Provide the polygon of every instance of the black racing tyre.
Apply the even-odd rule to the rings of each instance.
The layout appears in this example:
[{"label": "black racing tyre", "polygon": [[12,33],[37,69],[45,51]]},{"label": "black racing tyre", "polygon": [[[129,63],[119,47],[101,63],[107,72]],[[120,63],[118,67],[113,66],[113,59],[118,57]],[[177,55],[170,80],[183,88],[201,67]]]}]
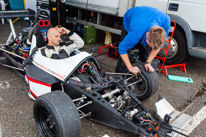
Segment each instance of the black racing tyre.
[{"label": "black racing tyre", "polygon": [[32,38],[34,31],[34,29],[35,25],[34,25],[31,30],[30,30],[28,35],[28,39],[30,43],[32,42]]},{"label": "black racing tyre", "polygon": [[80,118],[77,110],[76,107],[70,97],[65,93],[61,91],[55,91],[43,95],[37,98],[34,104],[33,109],[33,114],[38,131],[41,136],[42,137],[79,137],[81,132],[81,127]]},{"label": "black racing tyre", "polygon": [[[167,56],[165,62],[167,64],[176,64],[180,63],[185,60],[188,54],[187,48],[187,44],[186,39],[184,33],[180,28],[176,28],[170,45]],[[165,51],[161,50],[160,51],[158,55],[162,57],[166,56],[165,55]],[[164,44],[163,48],[165,48],[166,49],[168,44]],[[170,37],[169,35],[167,39],[171,38]]]},{"label": "black racing tyre", "polygon": [[[133,63],[133,66],[137,66],[141,71],[141,74],[138,74],[137,78],[136,76],[132,78],[127,81],[127,85],[128,85],[135,82],[139,80],[141,80],[141,82],[139,82],[130,86],[129,85],[130,90],[134,93],[139,100],[144,100],[148,98],[152,95],[158,90],[159,82],[159,78],[156,72],[157,71],[155,71],[151,73],[147,72],[144,67],[143,64],[144,63],[138,63],[138,65],[134,65]],[[124,79],[127,79],[132,76],[125,76]]]}]

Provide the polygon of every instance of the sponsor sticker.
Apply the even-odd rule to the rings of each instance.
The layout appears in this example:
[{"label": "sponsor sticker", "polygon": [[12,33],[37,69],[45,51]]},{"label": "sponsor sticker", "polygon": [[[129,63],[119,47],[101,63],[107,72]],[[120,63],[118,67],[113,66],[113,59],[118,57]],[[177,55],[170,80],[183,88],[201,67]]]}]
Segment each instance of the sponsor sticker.
[{"label": "sponsor sticker", "polygon": [[48,72],[53,74],[54,76],[55,74],[55,72],[49,69],[47,69]]},{"label": "sponsor sticker", "polygon": [[64,77],[61,75],[57,73],[56,72],[56,76],[63,80],[64,80]]},{"label": "sponsor sticker", "polygon": [[57,77],[63,80],[65,79],[65,77],[59,74],[54,71],[52,71],[52,70],[47,68],[44,66],[40,64],[35,61],[33,61],[34,64],[39,67],[43,69],[52,75]]},{"label": "sponsor sticker", "polygon": [[48,69],[44,66],[42,65],[41,65],[40,66],[40,67],[46,70]]}]

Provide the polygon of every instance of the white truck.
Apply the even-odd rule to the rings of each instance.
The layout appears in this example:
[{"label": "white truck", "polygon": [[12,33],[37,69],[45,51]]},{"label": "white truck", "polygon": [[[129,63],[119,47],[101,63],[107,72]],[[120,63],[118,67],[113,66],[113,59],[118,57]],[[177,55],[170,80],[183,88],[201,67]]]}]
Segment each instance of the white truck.
[{"label": "white truck", "polygon": [[[173,64],[182,62],[187,56],[188,54],[197,57],[206,59],[206,23],[205,25],[206,19],[206,0],[66,0],[65,4],[68,10],[69,15],[67,17],[68,20],[76,22],[85,25],[94,25],[98,29],[111,32],[120,35],[121,29],[115,29],[117,24],[122,21],[122,16],[123,18],[125,12],[130,8],[137,6],[149,6],[154,7],[161,10],[170,16],[170,19],[176,22],[177,26],[167,55],[166,64]],[[96,21],[91,22],[88,20],[86,24],[85,19],[88,19],[88,17],[90,12],[94,13]],[[160,56],[164,56],[164,52],[162,50],[159,54]],[[114,25],[106,25],[105,26],[105,22],[109,22]]]}]

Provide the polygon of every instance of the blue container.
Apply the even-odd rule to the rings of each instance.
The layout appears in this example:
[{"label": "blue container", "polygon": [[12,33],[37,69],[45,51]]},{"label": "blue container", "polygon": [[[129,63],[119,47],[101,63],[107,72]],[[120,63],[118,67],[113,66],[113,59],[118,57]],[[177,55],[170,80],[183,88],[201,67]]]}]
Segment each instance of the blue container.
[{"label": "blue container", "polygon": [[9,0],[9,5],[10,3],[11,10],[23,10],[24,8],[24,0]]}]

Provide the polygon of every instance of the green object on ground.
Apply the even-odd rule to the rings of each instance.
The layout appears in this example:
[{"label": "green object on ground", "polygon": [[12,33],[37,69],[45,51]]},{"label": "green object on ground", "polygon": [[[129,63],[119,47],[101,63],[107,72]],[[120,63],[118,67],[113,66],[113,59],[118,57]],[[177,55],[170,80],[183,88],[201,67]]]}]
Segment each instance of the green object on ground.
[{"label": "green object on ground", "polygon": [[193,80],[191,78],[178,76],[172,75],[168,75],[169,80],[178,81],[182,82],[193,83]]},{"label": "green object on ground", "polygon": [[91,44],[96,43],[97,33],[97,31],[95,27],[91,25],[86,25],[88,26],[84,26],[84,42],[87,44]]}]

